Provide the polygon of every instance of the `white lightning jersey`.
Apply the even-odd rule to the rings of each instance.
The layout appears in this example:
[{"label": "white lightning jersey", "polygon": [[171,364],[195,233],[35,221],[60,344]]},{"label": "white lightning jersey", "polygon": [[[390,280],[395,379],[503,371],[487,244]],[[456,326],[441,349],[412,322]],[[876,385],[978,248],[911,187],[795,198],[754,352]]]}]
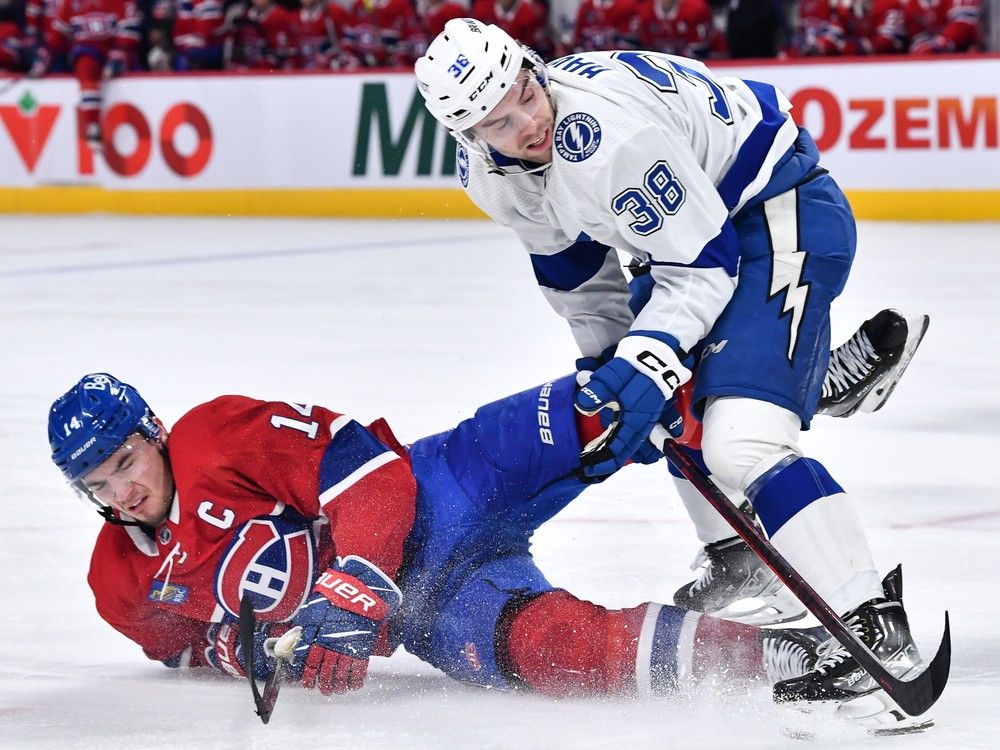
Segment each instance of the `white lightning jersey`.
[{"label": "white lightning jersey", "polygon": [[[552,165],[541,174],[491,174],[485,161],[474,157],[459,168],[470,198],[493,219],[515,231],[531,255],[537,279],[553,308],[568,320],[582,354],[592,357],[631,331],[664,332],[687,351],[706,335],[734,292],[740,252],[730,217],[765,187],[776,164],[796,141],[798,131],[789,114],[790,102],[771,85],[715,76],[700,61],[656,53],[630,51],[571,55],[548,65],[555,111]],[[629,292],[617,255],[608,248],[623,250],[650,267],[656,283],[650,301],[635,318],[628,308]],[[513,163],[496,154],[499,165]]]}]

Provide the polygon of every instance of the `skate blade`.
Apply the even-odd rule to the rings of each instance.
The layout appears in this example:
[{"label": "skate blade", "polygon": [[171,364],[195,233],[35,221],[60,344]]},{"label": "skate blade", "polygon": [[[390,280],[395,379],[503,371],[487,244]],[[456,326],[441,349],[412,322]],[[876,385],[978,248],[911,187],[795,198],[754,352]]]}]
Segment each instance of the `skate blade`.
[{"label": "skate blade", "polygon": [[906,319],[908,332],[906,343],[897,363],[884,374],[871,390],[859,403],[855,409],[865,413],[871,413],[880,409],[887,401],[902,377],[925,334],[929,326],[929,315],[917,315]]},{"label": "skate blade", "polygon": [[818,733],[809,727],[822,727],[828,732],[833,724],[843,722],[855,726],[872,736],[889,736],[921,733],[934,725],[934,719],[926,715],[911,717],[900,710],[882,690],[878,689],[845,702],[831,701],[806,702],[786,704],[798,714],[809,719],[809,726],[793,720],[782,728],[782,733],[790,739],[803,740],[817,739]]},{"label": "skate blade", "polygon": [[807,610],[793,597],[789,593],[789,597],[749,597],[732,602],[721,610],[709,613],[714,617],[738,622],[743,624],[761,627],[784,624],[801,620],[808,614]]},{"label": "skate blade", "polygon": [[883,735],[909,734],[923,731],[934,725],[934,719],[925,714],[917,717],[910,717],[896,705],[882,689],[877,689],[849,701],[839,704],[835,712],[838,717],[863,726],[869,734]]}]

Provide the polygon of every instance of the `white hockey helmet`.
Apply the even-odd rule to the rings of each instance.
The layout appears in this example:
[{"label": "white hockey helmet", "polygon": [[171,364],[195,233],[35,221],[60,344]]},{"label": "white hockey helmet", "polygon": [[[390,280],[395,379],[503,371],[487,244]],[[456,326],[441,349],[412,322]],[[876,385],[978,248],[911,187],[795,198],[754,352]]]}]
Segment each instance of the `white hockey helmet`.
[{"label": "white hockey helmet", "polygon": [[525,56],[523,47],[499,27],[470,18],[459,18],[448,21],[443,30],[432,42],[423,56],[415,62],[415,73],[419,89],[431,114],[452,131],[466,131],[485,118],[511,88],[522,66]]}]

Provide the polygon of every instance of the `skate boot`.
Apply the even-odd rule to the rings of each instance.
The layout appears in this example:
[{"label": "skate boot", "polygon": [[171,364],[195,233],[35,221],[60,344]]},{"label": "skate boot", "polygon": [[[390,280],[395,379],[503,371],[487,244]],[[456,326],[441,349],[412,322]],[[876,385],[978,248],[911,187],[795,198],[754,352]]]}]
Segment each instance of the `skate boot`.
[{"label": "skate boot", "polygon": [[[740,537],[733,537],[705,545],[691,568],[701,571],[699,577],[681,587],[673,596],[676,606],[751,625],[763,626],[794,621],[805,617],[806,609]],[[752,516],[752,511],[745,505],[742,510]]]},{"label": "skate boot", "polygon": [[759,630],[759,635],[762,648],[762,657],[766,676],[772,684],[804,675],[812,670],[815,666],[821,639],[811,634],[814,631],[775,628]]},{"label": "skate boot", "polygon": [[[774,685],[773,694],[776,702],[837,703],[836,714],[860,723],[875,733],[888,733],[919,731],[934,723],[927,716],[909,717],[898,708],[876,682],[836,640],[830,639],[820,646],[815,669],[801,677],[783,680]],[[863,603],[845,616],[844,621],[889,669],[895,676],[905,678],[922,670],[924,665],[911,635],[902,600],[902,582],[901,567],[897,566],[883,581],[884,597]]]},{"label": "skate boot", "polygon": [[905,319],[899,312],[890,309],[882,311],[864,323],[852,337],[832,352],[816,413],[845,418],[858,411],[874,412],[884,404],[899,381],[930,324],[928,315],[916,315]]}]

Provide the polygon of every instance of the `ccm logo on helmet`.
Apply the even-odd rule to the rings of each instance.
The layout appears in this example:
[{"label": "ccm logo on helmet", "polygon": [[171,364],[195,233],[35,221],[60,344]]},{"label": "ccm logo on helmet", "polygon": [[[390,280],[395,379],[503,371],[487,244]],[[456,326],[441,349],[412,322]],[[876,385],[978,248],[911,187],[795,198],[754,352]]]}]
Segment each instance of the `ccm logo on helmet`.
[{"label": "ccm logo on helmet", "polygon": [[469,99],[470,101],[474,101],[478,95],[482,93],[492,79],[494,75],[494,71],[491,70],[486,77],[472,93],[470,94]]},{"label": "ccm logo on helmet", "polygon": [[454,78],[459,78],[463,72],[470,64],[469,60],[463,55],[458,55],[456,61],[448,68],[448,72],[452,74]]}]

